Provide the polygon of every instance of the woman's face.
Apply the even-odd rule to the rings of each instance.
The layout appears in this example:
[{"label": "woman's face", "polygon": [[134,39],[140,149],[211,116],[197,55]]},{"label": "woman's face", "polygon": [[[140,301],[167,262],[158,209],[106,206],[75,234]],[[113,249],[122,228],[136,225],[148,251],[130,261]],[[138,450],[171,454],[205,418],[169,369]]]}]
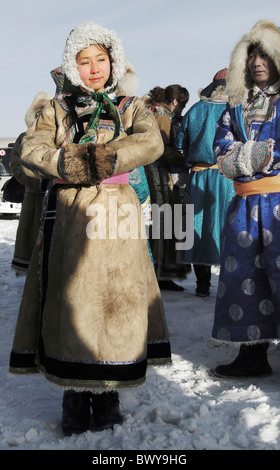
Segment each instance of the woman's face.
[{"label": "woman's face", "polygon": [[253,80],[257,84],[260,89],[262,89],[276,81],[279,77],[279,73],[278,73],[274,63],[270,57],[266,55],[260,47],[256,46],[248,55],[247,65]]},{"label": "woman's face", "polygon": [[77,59],[77,65],[80,76],[81,79],[86,86],[92,89],[97,92],[103,90],[110,76],[111,70],[110,63],[110,59],[108,54],[106,50],[98,46],[94,45],[90,45],[90,46],[84,49],[78,54]]}]

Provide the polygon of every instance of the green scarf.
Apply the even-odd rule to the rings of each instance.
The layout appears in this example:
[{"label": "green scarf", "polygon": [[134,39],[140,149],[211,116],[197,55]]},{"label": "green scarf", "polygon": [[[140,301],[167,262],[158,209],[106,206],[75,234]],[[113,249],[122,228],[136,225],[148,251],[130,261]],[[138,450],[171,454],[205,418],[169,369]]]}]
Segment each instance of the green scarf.
[{"label": "green scarf", "polygon": [[93,138],[99,122],[102,109],[104,108],[112,119],[115,126],[115,130],[113,138],[109,141],[111,141],[118,137],[120,130],[120,122],[118,113],[113,103],[106,93],[94,92],[89,95],[97,102],[97,106],[94,110],[89,121],[84,135],[79,141],[79,143],[83,143],[92,142]]}]

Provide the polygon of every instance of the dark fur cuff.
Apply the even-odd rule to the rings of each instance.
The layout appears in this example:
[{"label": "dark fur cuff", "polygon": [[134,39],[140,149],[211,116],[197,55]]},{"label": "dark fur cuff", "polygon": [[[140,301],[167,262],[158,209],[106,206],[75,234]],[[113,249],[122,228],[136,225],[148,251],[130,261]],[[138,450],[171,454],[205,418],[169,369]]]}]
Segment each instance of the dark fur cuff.
[{"label": "dark fur cuff", "polygon": [[117,155],[114,149],[108,145],[104,144],[105,145],[100,145],[96,146],[95,153],[95,159],[96,169],[98,177],[99,182],[111,177],[114,172],[115,163]]},{"label": "dark fur cuff", "polygon": [[62,180],[75,184],[84,184],[91,185],[99,183],[103,180],[112,176],[114,169],[116,154],[114,150],[111,147],[104,145],[97,146],[91,143],[86,143],[84,144],[68,144],[61,151],[58,164],[58,171]]}]

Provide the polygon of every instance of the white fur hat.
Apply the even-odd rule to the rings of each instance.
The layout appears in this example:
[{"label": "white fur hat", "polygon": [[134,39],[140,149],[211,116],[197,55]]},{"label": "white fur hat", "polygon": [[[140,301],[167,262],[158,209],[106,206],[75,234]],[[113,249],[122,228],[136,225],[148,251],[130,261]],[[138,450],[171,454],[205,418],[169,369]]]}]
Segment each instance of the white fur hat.
[{"label": "white fur hat", "polygon": [[259,44],[263,50],[273,61],[280,75],[280,29],[272,22],[265,20],[259,20],[248,33],[243,36],[236,46],[232,53],[231,60],[228,71],[226,80],[227,82],[226,89],[229,99],[230,106],[233,107],[246,102],[248,98],[249,91],[253,85],[251,77],[247,69],[248,47],[253,44]]},{"label": "white fur hat", "polygon": [[108,49],[111,61],[111,66],[112,84],[110,85],[110,89],[115,87],[124,75],[126,68],[126,64],[124,52],[121,41],[114,32],[91,22],[78,26],[71,31],[67,39],[62,62],[62,70],[73,85],[78,86],[82,86],[89,91],[93,90],[85,86],[80,77],[77,67],[76,57],[79,52],[93,44],[99,44],[104,46]]}]

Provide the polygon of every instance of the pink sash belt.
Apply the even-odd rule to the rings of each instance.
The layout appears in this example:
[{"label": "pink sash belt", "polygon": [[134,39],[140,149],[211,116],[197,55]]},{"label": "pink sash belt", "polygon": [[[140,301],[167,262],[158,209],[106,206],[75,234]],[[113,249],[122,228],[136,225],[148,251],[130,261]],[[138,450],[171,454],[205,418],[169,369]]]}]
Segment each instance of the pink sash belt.
[{"label": "pink sash belt", "polygon": [[128,184],[129,182],[129,172],[125,172],[120,174],[112,176],[111,178],[106,179],[101,182],[101,184]]},{"label": "pink sash belt", "polygon": [[[111,178],[106,179],[101,182],[101,184],[128,184],[129,182],[129,172],[125,172],[120,174],[112,176]],[[56,178],[55,181],[56,184],[72,184],[67,182],[66,182],[58,178]]]}]

